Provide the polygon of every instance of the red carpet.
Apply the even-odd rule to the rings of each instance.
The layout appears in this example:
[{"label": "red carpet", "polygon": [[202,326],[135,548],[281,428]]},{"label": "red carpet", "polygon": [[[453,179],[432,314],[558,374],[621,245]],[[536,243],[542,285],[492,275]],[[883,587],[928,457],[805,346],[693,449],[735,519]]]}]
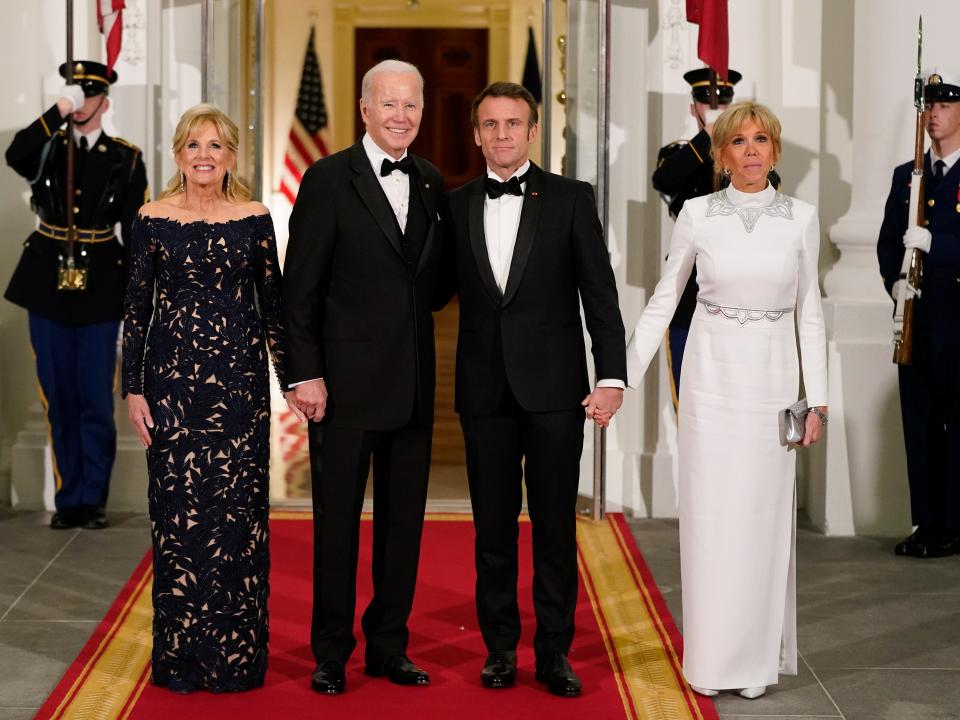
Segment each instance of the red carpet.
[{"label": "red carpet", "polygon": [[[426,522],[409,652],[413,660],[431,672],[432,684],[426,688],[397,687],[384,680],[369,678],[362,674],[363,639],[348,667],[348,692],[339,696],[320,696],[308,688],[313,662],[308,643],[311,596],[311,523],[309,514],[279,511],[271,519],[272,542],[270,666],[264,689],[233,695],[192,694],[184,697],[148,684],[150,643],[149,554],[142,562],[104,620],[36,717],[41,718],[114,718],[134,720],[192,718],[239,720],[315,716],[322,718],[494,718],[503,716],[569,718],[716,719],[711,702],[693,694],[682,680],[679,669],[680,637],[621,516],[611,516],[599,523],[581,521],[578,525],[581,577],[580,600],[576,614],[577,633],[571,659],[583,682],[583,697],[577,700],[552,697],[534,680],[531,641],[534,625],[531,601],[530,524],[522,523],[520,599],[524,626],[517,687],[496,692],[481,688],[478,676],[485,652],[477,627],[473,599],[472,527],[469,516],[430,514]],[[369,594],[369,522],[365,522],[358,591],[361,611]]]}]

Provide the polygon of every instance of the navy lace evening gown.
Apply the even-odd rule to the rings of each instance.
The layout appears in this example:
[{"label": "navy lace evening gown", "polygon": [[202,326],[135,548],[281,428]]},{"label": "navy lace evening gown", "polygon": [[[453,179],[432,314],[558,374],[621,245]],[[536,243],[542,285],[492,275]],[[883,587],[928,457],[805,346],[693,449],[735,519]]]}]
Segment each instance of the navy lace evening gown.
[{"label": "navy lace evening gown", "polygon": [[170,219],[139,216],[133,227],[123,335],[123,391],[145,395],[155,424],[147,453],[154,570],[152,682],[179,692],[206,689],[215,692],[247,690],[262,685],[266,671],[268,631],[269,386],[267,352],[269,347],[283,388],[280,274],[271,216],[255,215],[227,222],[182,224]]}]

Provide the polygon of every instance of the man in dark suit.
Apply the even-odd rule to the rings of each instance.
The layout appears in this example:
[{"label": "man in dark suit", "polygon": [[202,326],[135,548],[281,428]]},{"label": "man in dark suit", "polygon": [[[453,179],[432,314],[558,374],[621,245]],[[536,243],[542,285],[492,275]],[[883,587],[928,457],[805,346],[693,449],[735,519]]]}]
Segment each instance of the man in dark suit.
[{"label": "man in dark suit", "polygon": [[931,73],[924,90],[926,106],[926,129],[932,143],[925,159],[925,227],[917,226],[908,214],[913,161],[895,168],[877,246],[880,269],[886,290],[896,302],[900,270],[905,250],[920,249],[923,263],[921,294],[914,302],[913,357],[910,365],[898,365],[900,398],[904,432],[912,518],[916,531],[895,546],[895,554],[925,558],[938,557],[960,553],[960,161],[960,74]]},{"label": "man in dark suit", "polygon": [[305,173],[291,217],[283,284],[285,321],[289,339],[289,373],[297,403],[310,420],[315,522],[314,597],[311,643],[317,664],[311,686],[320,693],[341,693],[345,688],[344,666],[356,644],[353,633],[360,516],[372,457],[375,502],[373,526],[373,598],[362,616],[367,674],[405,685],[427,685],[430,677],[407,658],[407,621],[413,602],[428,478],[434,409],[435,365],[432,308],[441,247],[437,208],[443,180],[435,166],[406,152],[419,130],[423,106],[423,79],[414,65],[386,60],[369,70],[363,80],[360,108],[367,134],[351,148],[319,160]]},{"label": "man in dark suit", "polygon": [[[14,137],[6,153],[7,164],[31,184],[31,204],[38,217],[38,228],[23,242],[24,250],[4,295],[6,299],[26,309],[43,405],[49,422],[56,489],[56,509],[49,527],[101,529],[107,526],[105,508],[116,447],[113,398],[119,324],[122,318],[131,225],[139,208],[148,198],[147,180],[141,151],[126,141],[103,132],[102,119],[109,106],[108,87],[117,80],[117,73],[98,62],[78,61],[72,67],[75,84],[65,85],[56,104]],[[73,114],[74,182],[75,267],[87,274],[84,288],[62,288],[58,282],[67,260],[66,168],[68,139],[64,123]],[[119,222],[124,243],[119,242],[115,229]],[[66,79],[66,63],[59,70]]]},{"label": "man in dark suit", "polygon": [[[453,257],[460,310],[455,397],[465,439],[468,477],[476,532],[475,557],[477,569],[476,601],[480,628],[489,653],[480,677],[487,688],[512,686],[516,677],[516,648],[521,632],[517,598],[517,537],[524,476],[533,535],[536,677],[556,695],[578,696],[582,687],[567,658],[574,634],[574,615],[578,587],[575,514],[585,413],[604,427],[621,404],[626,373],[624,333],[615,283],[590,185],[545,172],[529,161],[529,147],[537,132],[537,103],[522,85],[499,82],[488,86],[474,101],[471,115],[476,141],[487,161],[488,173],[449,195],[448,247]],[[599,386],[590,392],[580,310],[582,300]]]}]

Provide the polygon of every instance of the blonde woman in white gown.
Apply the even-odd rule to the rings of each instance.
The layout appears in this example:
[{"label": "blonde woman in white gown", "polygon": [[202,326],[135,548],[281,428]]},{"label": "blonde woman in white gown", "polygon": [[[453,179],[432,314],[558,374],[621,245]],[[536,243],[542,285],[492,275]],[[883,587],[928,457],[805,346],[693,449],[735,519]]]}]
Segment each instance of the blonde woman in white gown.
[{"label": "blonde woman in white gown", "polygon": [[777,192],[766,179],[781,154],[780,123],[768,108],[754,103],[736,103],[726,110],[714,125],[712,153],[715,167],[730,178],[729,188],[686,202],[677,220],[664,273],[638,323],[628,349],[629,385],[637,386],[657,350],[693,266],[698,270],[699,296],[685,352],[679,407],[679,504],[685,677],[695,691],[708,695],[730,688],[749,698],[757,697],[782,674],[797,673],[795,597],[795,452],[779,444],[778,411],[798,401],[801,366],[809,406],[802,447],[819,440],[826,422],[827,385],[824,325],[818,283],[819,223],[815,206]]}]

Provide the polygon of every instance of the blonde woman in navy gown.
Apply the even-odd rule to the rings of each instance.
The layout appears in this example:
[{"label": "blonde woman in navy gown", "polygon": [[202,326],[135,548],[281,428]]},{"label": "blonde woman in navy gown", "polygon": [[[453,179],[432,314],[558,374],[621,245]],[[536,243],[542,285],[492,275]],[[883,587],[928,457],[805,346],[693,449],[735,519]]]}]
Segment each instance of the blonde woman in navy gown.
[{"label": "blonde woman in navy gown", "polygon": [[238,131],[233,121],[211,105],[198,105],[184,113],[172,141],[178,172],[158,201],[144,205],[134,225],[123,334],[123,389],[131,421],[147,451],[154,570],[152,682],[181,693],[204,689],[214,692],[247,690],[262,685],[267,667],[268,534],[269,392],[267,353],[271,353],[283,388],[283,334],[280,318],[280,272],[271,218],[263,204],[250,201],[250,191],[236,174]]},{"label": "blonde woman in navy gown", "polygon": [[819,226],[816,207],[776,191],[766,178],[780,156],[780,123],[769,109],[753,103],[734,103],[714,124],[712,155],[716,169],[729,177],[730,187],[686,202],[677,220],[664,273],[636,327],[628,352],[630,386],[637,385],[659,346],[691,270],[696,265],[700,290],[685,353],[679,407],[679,501],[685,678],[698,692],[708,695],[730,689],[752,699],[777,682],[779,673],[797,674],[795,599],[795,452],[780,445],[777,412],[798,400],[801,366],[808,403],[816,409],[807,416],[802,447],[820,439],[826,419],[827,388],[825,334],[818,281]]}]

